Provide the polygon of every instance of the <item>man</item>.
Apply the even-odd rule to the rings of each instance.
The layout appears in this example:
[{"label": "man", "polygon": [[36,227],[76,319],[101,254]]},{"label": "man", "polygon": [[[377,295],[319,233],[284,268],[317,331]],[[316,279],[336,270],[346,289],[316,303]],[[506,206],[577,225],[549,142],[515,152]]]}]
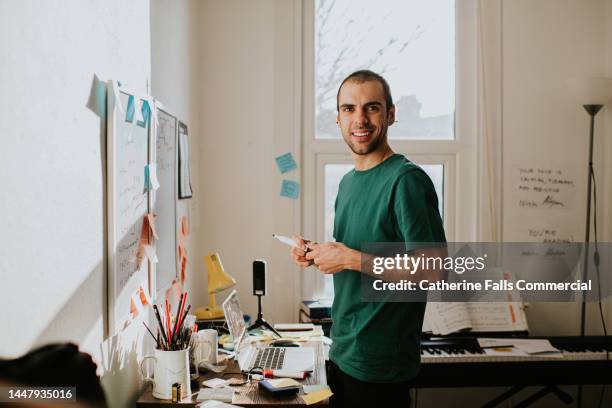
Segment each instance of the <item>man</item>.
[{"label": "man", "polygon": [[292,256],[297,265],[304,267],[315,264],[321,272],[334,275],[335,298],[332,308],[332,341],[328,381],[333,392],[332,405],[341,407],[378,406],[410,406],[408,383],[417,373],[420,365],[420,340],[425,303],[363,302],[360,295],[362,273],[371,275],[371,270],[362,270],[362,254],[360,250],[363,244],[379,242],[404,242],[408,248],[410,243],[446,242],[436,194],[432,182],[422,169],[409,161],[403,155],[395,154],[388,143],[387,129],[395,120],[395,111],[389,87],[385,79],[373,72],[365,70],[352,73],[341,83],[337,96],[337,121],[344,139],[350,149],[355,169],[346,174],[340,183],[335,207],[334,242],[315,244],[294,236],[299,248],[292,248]]}]

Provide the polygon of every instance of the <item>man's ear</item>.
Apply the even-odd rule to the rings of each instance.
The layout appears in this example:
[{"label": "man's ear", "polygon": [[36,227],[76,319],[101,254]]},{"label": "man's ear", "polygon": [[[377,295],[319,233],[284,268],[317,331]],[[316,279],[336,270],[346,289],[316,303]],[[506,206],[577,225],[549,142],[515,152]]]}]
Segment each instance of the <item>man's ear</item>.
[{"label": "man's ear", "polygon": [[336,123],[338,126],[340,121],[339,117],[339,113],[337,113],[336,118]]},{"label": "man's ear", "polygon": [[395,123],[395,116],[396,110],[395,105],[391,105],[391,107],[390,107],[387,115],[388,121],[389,126]]}]

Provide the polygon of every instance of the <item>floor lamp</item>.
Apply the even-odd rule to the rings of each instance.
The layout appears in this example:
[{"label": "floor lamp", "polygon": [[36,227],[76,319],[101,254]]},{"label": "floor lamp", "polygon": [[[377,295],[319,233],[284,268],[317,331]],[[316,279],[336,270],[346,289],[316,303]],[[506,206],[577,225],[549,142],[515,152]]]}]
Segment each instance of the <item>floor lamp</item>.
[{"label": "floor lamp", "polygon": [[[612,79],[603,77],[591,77],[593,78],[573,79],[570,81],[570,85],[578,97],[583,107],[590,117],[590,122],[589,143],[587,196],[585,235],[584,245],[585,253],[582,272],[582,282],[586,282],[588,278],[589,256],[589,248],[591,224],[592,188],[593,156],[594,132],[595,117],[612,96]],[[580,335],[584,337],[586,330],[586,290],[582,294]]]}]

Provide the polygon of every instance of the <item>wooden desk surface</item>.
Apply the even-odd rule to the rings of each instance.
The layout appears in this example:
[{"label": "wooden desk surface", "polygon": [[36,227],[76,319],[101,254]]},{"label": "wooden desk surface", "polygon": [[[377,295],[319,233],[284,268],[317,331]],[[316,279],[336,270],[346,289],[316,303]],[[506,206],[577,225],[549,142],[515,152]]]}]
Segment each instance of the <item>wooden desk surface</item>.
[{"label": "wooden desk surface", "polygon": [[[258,390],[258,381],[251,381],[252,383],[241,386],[231,387],[236,390],[233,405],[243,406],[272,407],[276,408],[280,406],[289,405],[297,407],[306,407],[306,405],[299,395],[303,395],[303,391],[294,396],[285,398],[271,397]],[[152,385],[149,385],[145,391],[136,402],[136,407],[149,407],[160,408],[163,406],[175,406],[183,408],[194,407],[202,401],[197,401],[197,397],[196,393],[199,389],[192,389],[192,397],[186,398],[178,404],[174,404],[169,400],[163,400],[157,399],[152,396]],[[301,382],[305,385],[327,384],[325,369],[324,344],[320,341],[305,342],[305,346],[315,347],[315,370],[309,377]],[[225,372],[232,373],[240,372],[237,362],[231,359]],[[223,374],[208,373],[198,378],[198,384],[204,380],[221,376]],[[315,406],[328,406],[330,401],[324,400]]]}]

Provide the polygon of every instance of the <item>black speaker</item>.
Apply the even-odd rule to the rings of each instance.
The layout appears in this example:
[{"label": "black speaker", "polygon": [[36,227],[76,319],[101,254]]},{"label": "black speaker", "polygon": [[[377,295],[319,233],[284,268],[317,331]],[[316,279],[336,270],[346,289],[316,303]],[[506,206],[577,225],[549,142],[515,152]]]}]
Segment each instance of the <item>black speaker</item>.
[{"label": "black speaker", "polygon": [[253,295],[266,295],[266,260],[254,260],[253,263]]}]

